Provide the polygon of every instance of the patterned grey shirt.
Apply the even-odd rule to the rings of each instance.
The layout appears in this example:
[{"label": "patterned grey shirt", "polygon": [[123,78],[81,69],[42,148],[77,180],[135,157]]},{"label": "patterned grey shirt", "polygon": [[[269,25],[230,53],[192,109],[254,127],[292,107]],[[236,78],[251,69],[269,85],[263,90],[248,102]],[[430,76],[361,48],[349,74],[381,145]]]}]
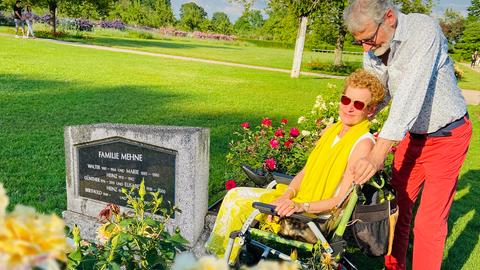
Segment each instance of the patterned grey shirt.
[{"label": "patterned grey shirt", "polygon": [[421,14],[410,14],[406,15],[398,12],[398,21],[396,30],[391,44],[387,67],[372,52],[364,53],[364,68],[377,75],[383,83],[387,90],[385,99],[379,109],[383,108],[391,99],[392,103],[389,115],[379,135],[382,138],[397,141],[402,140],[407,131],[420,134],[435,132],[453,121],[462,117],[466,112],[466,104],[460,89],[457,85],[452,61],[448,54],[448,44],[437,22],[431,17]]}]

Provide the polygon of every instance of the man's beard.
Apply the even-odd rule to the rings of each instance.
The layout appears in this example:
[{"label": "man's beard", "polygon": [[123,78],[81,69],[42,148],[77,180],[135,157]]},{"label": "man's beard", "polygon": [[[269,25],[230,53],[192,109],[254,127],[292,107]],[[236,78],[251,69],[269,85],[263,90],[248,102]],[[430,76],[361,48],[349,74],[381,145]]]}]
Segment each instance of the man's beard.
[{"label": "man's beard", "polygon": [[390,42],[386,43],[385,43],[380,46],[374,50],[373,51],[374,55],[377,56],[381,56],[390,49]]}]

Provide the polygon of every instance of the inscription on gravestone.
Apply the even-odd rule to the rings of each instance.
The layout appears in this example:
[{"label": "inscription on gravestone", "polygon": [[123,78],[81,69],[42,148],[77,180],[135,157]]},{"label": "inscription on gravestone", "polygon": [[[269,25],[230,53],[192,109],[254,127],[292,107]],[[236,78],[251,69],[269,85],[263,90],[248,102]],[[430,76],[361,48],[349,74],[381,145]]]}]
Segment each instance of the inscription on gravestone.
[{"label": "inscription on gravestone", "polygon": [[121,138],[112,138],[105,140],[76,145],[78,153],[78,177],[79,181],[78,190],[78,194],[83,197],[124,206],[126,206],[126,198],[122,192],[122,187],[128,190],[133,186],[138,187],[142,180],[145,179],[145,187],[147,192],[154,192],[159,191],[163,198],[162,206],[166,207],[169,206],[168,202],[175,203],[175,164],[176,152],[174,151],[137,142]]}]

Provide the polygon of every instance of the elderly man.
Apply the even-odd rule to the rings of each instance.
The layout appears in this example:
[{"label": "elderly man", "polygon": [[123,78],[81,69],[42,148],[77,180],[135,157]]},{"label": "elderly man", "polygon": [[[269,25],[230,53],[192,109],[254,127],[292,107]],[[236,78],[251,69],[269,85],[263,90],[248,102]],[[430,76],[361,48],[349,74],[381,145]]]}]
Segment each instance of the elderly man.
[{"label": "elderly man", "polygon": [[345,11],[344,16],[347,27],[354,37],[364,48],[364,68],[377,75],[388,90],[384,103],[392,102],[389,116],[380,133],[378,141],[368,156],[358,161],[350,168],[357,183],[364,183],[378,170],[382,168],[386,156],[394,142],[400,142],[395,153],[392,184],[396,190],[399,207],[399,218],[396,228],[392,255],[385,258],[386,269],[405,269],[410,225],[412,217],[412,209],[422,188],[422,198],[416,215],[414,229],[413,269],[440,269],[447,230],[447,221],[451,204],[453,200],[459,173],[467,152],[472,132],[471,122],[468,117],[465,101],[456,82],[452,60],[448,55],[447,41],[435,20],[426,15],[418,14],[401,14],[388,0],[353,0]]}]

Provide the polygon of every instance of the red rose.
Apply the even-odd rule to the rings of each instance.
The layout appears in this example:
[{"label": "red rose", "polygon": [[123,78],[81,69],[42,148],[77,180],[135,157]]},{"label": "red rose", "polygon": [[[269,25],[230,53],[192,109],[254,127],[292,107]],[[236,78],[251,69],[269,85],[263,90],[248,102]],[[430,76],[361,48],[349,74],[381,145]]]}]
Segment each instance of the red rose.
[{"label": "red rose", "polygon": [[319,126],[321,126],[323,122],[323,120],[321,119],[317,119],[316,121],[316,125]]},{"label": "red rose", "polygon": [[283,137],[285,133],[281,128],[279,128],[275,131],[274,135],[277,137]]},{"label": "red rose", "polygon": [[272,120],[268,118],[264,118],[261,123],[263,126],[271,126],[272,124]]},{"label": "red rose", "polygon": [[378,131],[377,133],[376,131],[373,135],[375,140],[377,140],[379,135]]},{"label": "red rose", "polygon": [[272,139],[271,138],[270,143],[271,148],[275,149],[279,147],[279,143],[276,139]]},{"label": "red rose", "polygon": [[248,122],[245,122],[241,124],[241,127],[244,129],[249,129],[250,126]]},{"label": "red rose", "polygon": [[266,160],[265,159],[265,163],[266,167],[270,170],[272,170],[276,169],[276,163],[275,159],[271,158]]},{"label": "red rose", "polygon": [[293,143],[293,141],[294,140],[290,139],[286,141],[285,140],[284,145],[285,147],[290,148]]},{"label": "red rose", "polygon": [[294,137],[294,138],[299,136],[300,133],[298,129],[296,128],[291,128],[290,131],[290,136]]},{"label": "red rose", "polygon": [[227,180],[225,184],[225,186],[226,190],[230,190],[236,187],[237,186],[235,181],[231,179],[229,180]]},{"label": "red rose", "polygon": [[288,123],[288,120],[284,118],[281,120],[281,124],[284,125]]},{"label": "red rose", "polygon": [[390,151],[391,153],[395,153],[397,149],[395,146],[392,146],[390,149]]}]

